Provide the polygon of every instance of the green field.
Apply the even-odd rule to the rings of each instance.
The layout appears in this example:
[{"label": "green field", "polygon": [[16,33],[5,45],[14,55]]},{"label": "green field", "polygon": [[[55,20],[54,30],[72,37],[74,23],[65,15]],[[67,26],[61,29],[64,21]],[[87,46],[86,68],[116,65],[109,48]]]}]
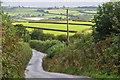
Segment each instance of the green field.
[{"label": "green field", "polygon": [[[7,13],[13,17],[13,19],[15,19],[17,21],[24,21],[22,20],[26,21],[28,21],[23,19],[29,17],[33,17],[48,18],[49,20],[52,19],[57,19],[58,21],[59,18],[62,19],[60,18],[65,19],[66,17],[66,8],[60,8],[58,9],[54,8],[50,9],[46,8],[24,8],[20,7],[22,8],[16,7],[18,8],[12,7],[3,7],[3,11],[6,13]],[[76,16],[76,17],[73,18],[76,19],[78,18],[82,19],[86,19],[90,20],[94,15],[92,14],[88,14],[88,12],[91,13],[96,13],[96,9],[92,8],[69,8],[69,15]],[[79,12],[78,10],[83,11],[85,12],[83,13]],[[73,19],[72,17],[68,17],[72,19]],[[38,11],[38,10],[42,10],[43,11]]]},{"label": "green field", "polygon": [[84,12],[92,13],[96,13],[96,11],[86,11]]},{"label": "green field", "polygon": [[[74,21],[70,20],[69,23],[73,23],[80,24],[89,24],[93,25],[95,23],[90,22],[86,22]],[[38,21],[41,22],[53,22],[62,23],[66,23],[65,19],[64,21],[62,20],[63,21],[59,20],[47,20],[49,21],[45,20],[47,21]]]},{"label": "green field", "polygon": [[[44,10],[49,12],[49,13],[62,14],[66,14],[66,9],[54,9],[50,10]],[[69,10],[69,14],[80,13],[77,11],[73,10]]]},{"label": "green field", "polygon": [[[66,24],[56,24],[42,23],[13,23],[14,25],[19,24],[23,24],[25,26],[37,27],[44,28],[55,29],[62,30],[66,30],[67,28],[66,29]],[[69,30],[76,31],[80,32],[86,29],[92,28],[90,27],[92,26],[78,25],[69,25]],[[53,31],[43,30],[44,33],[50,33],[56,35],[66,34],[66,32]],[[27,30],[31,31],[34,29],[29,29]],[[74,33],[70,33],[70,35],[76,34]]]},{"label": "green field", "polygon": [[[14,21],[14,22],[19,21],[32,21],[25,18],[34,18],[36,17],[45,19],[45,22],[53,22],[62,23],[66,23],[65,18],[66,20],[66,8],[58,8],[60,9],[54,8],[50,9],[46,8],[26,8],[20,7],[22,8],[17,7],[19,8],[9,7],[5,7],[2,9],[6,12],[4,13],[7,13],[13,17]],[[88,20],[89,21],[89,19],[91,19],[93,15],[91,14],[87,14],[88,11],[90,13],[95,13],[96,11],[96,9],[92,8],[69,8],[69,15],[75,16],[77,17],[75,18],[69,17],[71,20],[70,19],[69,23],[84,24],[94,24],[90,22],[81,22],[77,21],[72,21],[72,19],[76,20],[76,18],[79,20],[78,17],[81,19],[84,18]],[[66,24],[58,24],[42,23],[13,23],[14,25],[17,24],[23,24],[25,26],[37,27],[44,28],[55,29],[62,30],[66,30]],[[91,27],[92,26],[78,25],[69,25],[69,30],[80,32]],[[44,33],[50,33],[55,35],[66,34],[66,32],[54,31],[43,30]],[[82,13],[78,11],[78,10],[86,12],[86,13]],[[31,31],[34,29],[29,29],[27,30]],[[76,34],[74,33],[70,33],[70,35]],[[85,31],[88,32],[92,32],[90,31]],[[42,20],[43,19],[39,20],[42,21]]]},{"label": "green field", "polygon": [[36,12],[36,9],[31,9],[27,8],[29,9],[23,8],[17,8],[9,11],[5,11],[9,13],[8,14],[12,16],[19,15],[26,15],[27,14],[36,15],[43,14],[39,12]]}]

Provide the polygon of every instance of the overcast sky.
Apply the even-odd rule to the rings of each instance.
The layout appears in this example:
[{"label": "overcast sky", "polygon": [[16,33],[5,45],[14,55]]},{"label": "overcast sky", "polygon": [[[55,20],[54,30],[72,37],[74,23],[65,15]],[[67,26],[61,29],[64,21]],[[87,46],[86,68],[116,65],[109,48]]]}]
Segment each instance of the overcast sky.
[{"label": "overcast sky", "polygon": [[3,2],[106,2],[111,0],[0,0]]}]

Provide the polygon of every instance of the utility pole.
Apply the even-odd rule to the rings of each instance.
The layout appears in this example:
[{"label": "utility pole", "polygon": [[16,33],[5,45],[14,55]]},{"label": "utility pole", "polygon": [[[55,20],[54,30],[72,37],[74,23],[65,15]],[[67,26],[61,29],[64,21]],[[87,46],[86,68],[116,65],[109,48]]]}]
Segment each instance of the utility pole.
[{"label": "utility pole", "polygon": [[67,44],[69,44],[69,24],[68,19],[69,21],[68,14],[68,8],[66,12],[67,16]]}]

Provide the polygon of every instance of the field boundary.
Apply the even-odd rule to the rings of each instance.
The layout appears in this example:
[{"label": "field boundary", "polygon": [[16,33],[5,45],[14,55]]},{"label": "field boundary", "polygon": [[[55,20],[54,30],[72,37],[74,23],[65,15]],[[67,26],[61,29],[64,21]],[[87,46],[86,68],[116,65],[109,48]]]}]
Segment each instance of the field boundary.
[{"label": "field boundary", "polygon": [[[27,22],[30,23],[44,23],[57,24],[66,24],[68,23],[63,23],[55,22],[39,22],[35,21],[37,22],[31,21]],[[71,25],[83,25],[90,26],[94,26],[91,24],[81,24],[73,23],[69,23]]]},{"label": "field boundary", "polygon": [[[53,29],[44,28],[34,27],[27,26],[23,26],[23,27],[28,28],[36,29],[47,30],[54,31],[67,32],[67,30],[65,30]],[[77,31],[71,31],[71,30],[68,32],[73,33],[77,33]],[[15,24],[14,26],[16,27]]]}]

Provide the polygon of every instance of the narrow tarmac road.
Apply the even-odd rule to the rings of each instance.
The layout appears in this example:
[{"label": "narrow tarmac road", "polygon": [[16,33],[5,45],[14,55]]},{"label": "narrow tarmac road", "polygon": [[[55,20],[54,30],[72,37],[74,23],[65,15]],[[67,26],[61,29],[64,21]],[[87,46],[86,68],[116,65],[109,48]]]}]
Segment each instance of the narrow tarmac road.
[{"label": "narrow tarmac road", "polygon": [[32,50],[33,55],[26,69],[25,74],[25,78],[82,78],[78,80],[83,80],[83,78],[86,79],[86,78],[92,80],[91,78],[83,76],[77,76],[64,74],[58,73],[48,72],[44,71],[42,65],[42,60],[44,56],[45,58],[46,54],[39,52],[35,50]]}]

